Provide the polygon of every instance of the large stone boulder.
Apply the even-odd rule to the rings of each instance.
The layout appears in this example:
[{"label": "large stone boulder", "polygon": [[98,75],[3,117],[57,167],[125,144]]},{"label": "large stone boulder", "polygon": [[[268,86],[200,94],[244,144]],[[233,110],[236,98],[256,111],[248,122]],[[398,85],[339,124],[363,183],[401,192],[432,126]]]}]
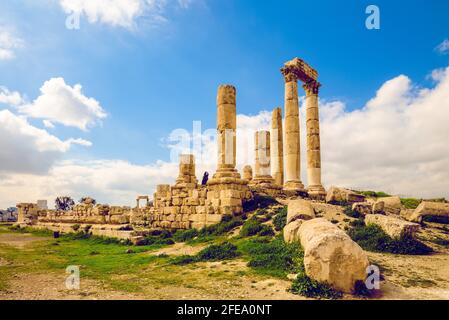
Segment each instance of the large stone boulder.
[{"label": "large stone boulder", "polygon": [[405,236],[414,237],[416,233],[420,230],[420,225],[415,223],[408,222],[391,216],[379,215],[366,215],[365,218],[365,224],[368,225],[372,224],[381,227],[383,231],[387,234],[392,238],[398,239]]},{"label": "large stone boulder", "polygon": [[377,199],[376,203],[384,202],[384,209],[385,213],[390,214],[399,215],[403,207],[401,201],[400,197],[396,196],[393,196],[389,197],[384,197]]},{"label": "large stone boulder", "polygon": [[369,262],[366,254],[360,246],[356,243],[342,230],[324,218],[318,218],[307,221],[303,221],[298,231],[301,244],[304,250],[304,262],[306,274],[311,278],[322,283],[326,283],[336,289],[346,293],[352,293],[357,282],[366,280],[366,273]]},{"label": "large stone boulder", "polygon": [[365,202],[365,196],[358,194],[351,190],[332,186],[328,191],[326,197],[326,202],[329,203],[336,203],[334,204],[343,203],[350,203]]},{"label": "large stone boulder", "polygon": [[309,220],[315,218],[315,212],[310,202],[310,201],[299,199],[301,200],[292,200],[288,202],[287,224],[294,221],[299,219],[304,220]]},{"label": "large stone boulder", "polygon": [[435,202],[427,201],[423,201],[415,210],[413,214],[410,217],[409,221],[421,223],[424,217],[429,216],[449,218],[449,203]]}]

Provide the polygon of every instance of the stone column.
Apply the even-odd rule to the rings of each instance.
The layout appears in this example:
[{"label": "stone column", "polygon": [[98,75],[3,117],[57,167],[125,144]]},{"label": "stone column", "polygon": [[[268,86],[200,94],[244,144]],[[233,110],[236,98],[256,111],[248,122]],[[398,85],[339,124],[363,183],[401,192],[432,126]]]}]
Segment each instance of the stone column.
[{"label": "stone column", "polygon": [[324,198],[326,194],[321,182],[321,166],[320,131],[319,121],[318,98],[319,87],[322,85],[316,81],[311,81],[303,85],[303,87],[306,93],[306,116],[307,138],[307,161],[308,167],[307,171],[308,175],[308,192],[311,197],[320,199]]},{"label": "stone column", "polygon": [[301,181],[300,172],[300,135],[299,112],[298,89],[298,77],[290,67],[285,67],[281,70],[283,74],[285,82],[285,149],[284,151],[286,163],[286,181],[284,185],[284,189],[290,191],[304,191],[304,186]]},{"label": "stone column", "polygon": [[223,85],[218,88],[217,103],[217,124],[218,162],[217,171],[213,179],[231,177],[239,179],[240,175],[236,169],[236,126],[237,128],[236,119],[236,90],[234,86],[228,85]]},{"label": "stone column", "polygon": [[251,185],[264,184],[273,184],[274,181],[271,175],[271,162],[270,139],[270,131],[257,131],[255,134],[255,178],[251,181]]},{"label": "stone column", "polygon": [[281,108],[277,108],[273,110],[272,117],[271,147],[272,175],[274,179],[276,185],[283,186],[284,182],[284,162],[283,139],[282,112]]}]

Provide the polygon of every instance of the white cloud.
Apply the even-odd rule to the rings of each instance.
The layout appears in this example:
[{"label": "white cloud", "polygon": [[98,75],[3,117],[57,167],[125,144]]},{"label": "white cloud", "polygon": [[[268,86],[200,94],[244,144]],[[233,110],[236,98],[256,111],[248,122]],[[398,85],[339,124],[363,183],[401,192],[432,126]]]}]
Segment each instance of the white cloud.
[{"label": "white cloud", "polygon": [[447,54],[449,51],[449,40],[447,39],[446,38],[443,42],[438,45],[435,49],[438,53],[443,54]]},{"label": "white cloud", "polygon": [[23,172],[41,174],[46,172],[60,156],[67,152],[74,144],[85,146],[90,146],[91,142],[81,139],[70,139],[63,141],[44,130],[33,126],[24,118],[18,116],[7,110],[0,110],[0,174],[23,173]]},{"label": "white cloud", "polygon": [[23,40],[15,36],[9,31],[5,28],[1,26],[0,27],[0,60],[9,60],[15,58],[15,50],[23,46]]},{"label": "white cloud", "polygon": [[193,0],[179,0],[175,1],[171,0],[59,0],[60,5],[66,14],[71,14],[75,13],[86,16],[90,23],[101,23],[113,26],[126,28],[130,29],[134,27],[138,18],[145,18],[151,20],[157,23],[168,21],[163,15],[168,5],[174,3],[180,8],[187,9]]},{"label": "white cloud", "polygon": [[38,98],[31,103],[23,105],[19,107],[19,112],[29,117],[38,118],[47,120],[45,124],[49,128],[53,123],[57,123],[78,128],[85,131],[90,127],[94,126],[107,116],[107,114],[96,99],[85,96],[82,92],[82,86],[78,84],[72,87],[66,84],[63,78],[52,78],[44,83],[40,90],[41,94]]},{"label": "white cloud", "polygon": [[16,91],[12,92],[5,87],[0,86],[0,103],[4,104],[17,106],[23,103],[24,103],[24,99],[20,94],[20,93]]},{"label": "white cloud", "polygon": [[177,175],[178,165],[159,161],[151,165],[143,166],[135,165],[125,161],[117,160],[71,161],[62,161],[55,165],[46,176],[41,176],[24,174],[10,175],[3,178],[0,187],[0,207],[6,207],[15,203],[29,201],[34,202],[38,199],[47,199],[50,205],[57,195],[71,195],[75,200],[88,195],[93,196],[101,203],[108,203],[118,205],[135,205],[136,195],[152,195],[157,184],[172,183]]},{"label": "white cloud", "polygon": [[[359,189],[381,190],[395,194],[419,197],[449,197],[449,148],[447,140],[449,136],[449,68],[434,71],[435,86],[431,88],[419,88],[413,85],[409,78],[402,75],[386,82],[363,108],[351,111],[347,111],[342,101],[320,101],[323,180],[326,187],[336,185]],[[148,165],[137,165],[121,160],[73,161],[58,161],[47,176],[3,173],[0,189],[0,207],[6,207],[20,201],[35,201],[41,198],[51,200],[62,194],[72,195],[76,199],[89,194],[104,203],[133,205],[137,194],[152,194],[157,184],[174,182],[178,172],[178,164],[159,161]],[[238,157],[239,169],[245,164],[253,164],[253,135],[255,130],[268,129],[272,113],[263,111],[254,116],[238,115],[238,128],[249,133],[238,135]],[[204,170],[214,173],[216,166],[216,144],[208,131],[199,135],[206,138],[201,143],[203,160],[197,164],[197,176],[199,180]],[[306,167],[304,99],[301,97],[302,181],[307,184]],[[44,134],[40,144],[48,148],[53,144],[44,142],[51,139]],[[24,145],[20,155],[27,155],[29,146]],[[68,142],[58,141],[55,145],[62,149]],[[182,147],[175,148],[177,152],[184,151]],[[9,150],[4,146],[0,146],[0,150]]]},{"label": "white cloud", "polygon": [[435,72],[436,87],[429,89],[420,89],[413,86],[409,78],[405,76],[399,76],[385,83],[378,91],[375,97],[362,109],[346,112],[343,102],[321,103],[321,120],[323,167],[323,177],[328,186],[332,184],[364,189],[384,190],[393,193],[422,197],[449,196],[449,146],[447,142],[449,135],[449,68]]}]

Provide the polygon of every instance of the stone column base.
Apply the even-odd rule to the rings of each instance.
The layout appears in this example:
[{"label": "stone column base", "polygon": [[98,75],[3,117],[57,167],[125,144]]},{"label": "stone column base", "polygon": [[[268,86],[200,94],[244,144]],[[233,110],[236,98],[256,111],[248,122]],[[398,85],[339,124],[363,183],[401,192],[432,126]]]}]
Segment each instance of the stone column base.
[{"label": "stone column base", "polygon": [[326,196],[326,192],[323,186],[319,185],[312,185],[314,186],[309,186],[308,191],[310,198],[317,200],[325,200]]},{"label": "stone column base", "polygon": [[284,184],[284,188],[282,188],[286,191],[305,191],[304,186],[301,181],[297,180],[290,180],[292,181],[288,181]]}]

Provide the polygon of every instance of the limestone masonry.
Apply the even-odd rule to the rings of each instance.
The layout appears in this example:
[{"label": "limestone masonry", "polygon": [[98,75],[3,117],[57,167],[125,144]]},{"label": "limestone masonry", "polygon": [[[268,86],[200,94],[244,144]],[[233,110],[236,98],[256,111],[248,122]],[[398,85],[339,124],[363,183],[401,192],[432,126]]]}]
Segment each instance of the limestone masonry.
[{"label": "limestone masonry", "polygon": [[[174,185],[158,185],[151,202],[149,196],[143,195],[137,197],[136,207],[132,208],[95,204],[89,201],[78,204],[68,211],[48,210],[46,202],[41,201],[37,204],[27,203],[18,204],[18,224],[29,225],[39,228],[46,228],[63,232],[83,228],[97,234],[110,235],[126,238],[138,237],[150,229],[182,229],[199,228],[220,222],[225,215],[242,215],[245,203],[251,201],[256,193],[279,197],[304,197],[324,201],[326,194],[321,182],[321,159],[318,102],[318,92],[321,85],[318,81],[318,73],[301,59],[296,58],[284,64],[281,70],[285,81],[285,123],[282,122],[282,109],[278,108],[273,109],[271,131],[255,131],[255,151],[254,174],[251,165],[244,166],[242,177],[236,168],[236,155],[238,139],[236,135],[237,121],[237,112],[236,108],[237,90],[233,85],[223,85],[218,88],[217,99],[217,137],[218,151],[216,172],[205,186],[198,183],[194,155],[180,154],[179,174]],[[298,92],[298,81],[303,82],[306,95],[307,170],[309,186],[306,190],[301,180],[300,130]]]}]

